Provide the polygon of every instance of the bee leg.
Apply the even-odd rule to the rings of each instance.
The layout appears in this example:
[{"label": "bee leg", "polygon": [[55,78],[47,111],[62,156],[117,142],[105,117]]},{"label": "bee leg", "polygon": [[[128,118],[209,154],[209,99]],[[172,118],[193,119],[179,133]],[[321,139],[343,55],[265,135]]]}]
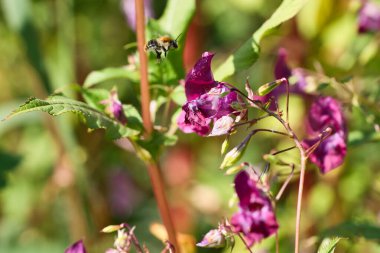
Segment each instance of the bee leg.
[{"label": "bee leg", "polygon": [[159,61],[161,58],[161,52],[156,50],[155,49],[156,56]]},{"label": "bee leg", "polygon": [[167,52],[169,52],[165,49],[163,49],[165,57],[166,59],[167,56]]}]

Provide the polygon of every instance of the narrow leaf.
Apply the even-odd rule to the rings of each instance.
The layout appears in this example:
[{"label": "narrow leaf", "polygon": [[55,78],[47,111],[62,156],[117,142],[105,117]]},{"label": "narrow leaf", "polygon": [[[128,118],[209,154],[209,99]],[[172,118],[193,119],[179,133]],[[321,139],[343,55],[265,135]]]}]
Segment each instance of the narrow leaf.
[{"label": "narrow leaf", "polygon": [[78,101],[59,95],[55,95],[43,100],[35,98],[31,98],[24,104],[7,116],[9,118],[19,114],[28,112],[37,111],[41,111],[46,112],[53,116],[56,116],[65,113],[69,112],[73,112],[78,114],[83,117],[88,127],[92,129],[97,129],[101,128],[105,129],[107,136],[112,139],[115,139],[123,137],[131,137],[139,134],[140,130],[127,127],[114,120],[102,112],[97,110],[82,102]]},{"label": "narrow leaf", "polygon": [[281,4],[268,20],[242,45],[237,51],[227,58],[227,60],[216,70],[215,75],[216,80],[222,80],[232,75],[237,71],[242,70],[248,68],[254,64],[259,57],[260,49],[260,43],[263,38],[273,29],[282,23],[290,19],[296,15],[301,9],[308,0],[284,0]]}]

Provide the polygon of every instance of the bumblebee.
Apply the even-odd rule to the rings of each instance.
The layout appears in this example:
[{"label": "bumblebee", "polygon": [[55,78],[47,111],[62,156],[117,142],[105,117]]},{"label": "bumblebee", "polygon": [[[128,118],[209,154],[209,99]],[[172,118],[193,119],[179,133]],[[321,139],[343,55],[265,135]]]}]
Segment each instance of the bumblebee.
[{"label": "bumblebee", "polygon": [[162,59],[161,58],[162,53],[164,53],[164,57],[166,57],[169,50],[172,49],[177,49],[178,47],[178,42],[177,42],[180,35],[174,40],[167,36],[163,36],[156,39],[149,40],[145,45],[145,51],[151,51],[155,53],[158,60]]}]

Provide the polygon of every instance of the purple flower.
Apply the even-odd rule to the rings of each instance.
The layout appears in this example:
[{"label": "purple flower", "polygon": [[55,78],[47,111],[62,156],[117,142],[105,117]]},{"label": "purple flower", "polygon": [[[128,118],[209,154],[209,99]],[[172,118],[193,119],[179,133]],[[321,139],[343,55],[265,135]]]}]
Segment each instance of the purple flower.
[{"label": "purple flower", "polygon": [[[130,28],[134,31],[136,30],[136,19],[135,4],[135,0],[122,0],[122,6],[125,17]],[[145,0],[144,3],[145,14],[146,18],[154,17],[153,16],[153,11],[152,7],[151,0]]]},{"label": "purple flower", "polygon": [[185,81],[185,91],[187,100],[186,104],[182,107],[183,110],[180,115],[177,123],[179,127],[183,132],[188,133],[194,132],[202,136],[208,135],[211,130],[210,124],[216,122],[217,120],[234,112],[234,110],[230,105],[237,101],[237,94],[229,90],[226,83],[215,81],[211,69],[211,61],[214,55],[206,51],[188,74]]},{"label": "purple flower", "polygon": [[249,246],[251,246],[259,241],[276,233],[279,227],[276,220],[271,201],[264,191],[258,187],[256,181],[252,179],[246,171],[242,171],[235,177],[235,189],[239,199],[239,211],[233,215],[231,219],[231,224],[233,228],[234,232],[242,233],[246,239]]},{"label": "purple flower", "polygon": [[358,21],[358,29],[359,33],[373,32],[377,32],[380,31],[380,7],[379,5],[372,2],[367,1],[363,1],[363,4],[359,12]]},{"label": "purple flower", "polygon": [[[278,51],[278,55],[274,70],[274,75],[277,80],[283,78],[289,79],[291,77],[295,78],[296,82],[288,88],[290,88],[289,92],[302,95],[306,95],[307,83],[306,79],[307,75],[304,69],[300,68],[290,69],[287,63],[287,59],[288,55],[286,49],[280,48]],[[265,104],[272,96],[274,99],[278,99],[279,96],[286,93],[286,87],[284,83],[278,87],[268,94],[264,96],[254,96],[254,99],[259,100]],[[276,108],[273,102],[270,107],[271,111]]]},{"label": "purple flower", "polygon": [[302,143],[305,148],[309,148],[318,142],[320,138],[318,135],[329,127],[332,130],[331,135],[326,138],[313,152],[310,156],[310,161],[320,168],[322,173],[326,173],[342,164],[346,155],[346,149],[347,132],[346,125],[341,106],[338,101],[331,97],[319,97],[312,104],[309,112],[307,124],[307,131],[311,138],[304,140]]},{"label": "purple flower", "polygon": [[[315,150],[310,156],[310,161],[320,168],[322,173],[326,173],[342,164],[346,155],[346,139],[340,133],[335,133],[323,141]],[[318,138],[314,139],[304,140],[302,144],[306,148],[310,147],[318,141]]]},{"label": "purple flower", "polygon": [[346,130],[345,121],[341,107],[340,103],[332,97],[318,97],[312,104],[308,115],[308,119],[307,130],[310,135],[318,135],[322,131],[328,127],[331,127],[333,133],[337,132],[341,132],[342,135],[346,135]]},{"label": "purple flower", "polygon": [[69,247],[65,250],[65,253],[86,253],[86,250],[83,243],[83,240],[80,240],[76,242]]},{"label": "purple flower", "polygon": [[110,93],[110,97],[107,99],[100,102],[102,104],[106,105],[106,109],[105,109],[108,114],[124,125],[127,123],[127,119],[125,115],[123,110],[123,106],[118,97],[117,91],[113,89]]}]

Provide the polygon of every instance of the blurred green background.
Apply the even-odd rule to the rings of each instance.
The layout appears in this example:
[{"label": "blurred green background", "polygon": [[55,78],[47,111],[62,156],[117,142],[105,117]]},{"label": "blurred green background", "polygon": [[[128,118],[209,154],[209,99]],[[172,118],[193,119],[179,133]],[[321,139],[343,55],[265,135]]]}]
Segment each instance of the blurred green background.
[{"label": "blurred green background", "polygon": [[[149,232],[150,223],[159,221],[158,211],[151,191],[149,179],[143,164],[131,153],[127,153],[106,139],[102,131],[88,132],[73,114],[53,118],[41,113],[30,113],[0,123],[0,252],[57,252],[61,252],[74,241],[83,238],[90,252],[102,252],[112,245],[113,236],[98,233],[106,225],[126,222],[137,227],[136,234],[154,252],[158,252],[163,244]],[[380,237],[380,164],[379,125],[380,69],[379,34],[357,34],[357,13],[360,1],[332,0],[314,0],[309,2],[297,17],[287,22],[262,42],[261,56],[253,67],[234,76],[228,81],[242,88],[246,77],[256,87],[273,79],[273,70],[277,49],[284,46],[289,52],[289,64],[293,67],[303,67],[342,80],[350,78],[347,86],[360,95],[352,97],[339,86],[326,88],[320,92],[339,98],[343,102],[350,133],[348,154],[344,165],[326,175],[321,174],[312,165],[307,173],[302,222],[303,252],[314,252],[319,236],[324,236],[329,228],[343,229],[347,234],[335,252],[380,252],[380,247],[377,243]],[[87,74],[94,70],[128,64],[128,56],[135,48],[124,49],[124,45],[136,41],[135,34],[127,23],[120,0],[1,0],[0,13],[0,117],[4,118],[9,112],[31,96],[44,98],[55,90],[63,89],[70,84],[82,84]],[[179,134],[179,143],[166,151],[162,159],[162,168],[176,225],[180,232],[193,235],[197,241],[223,217],[227,217],[235,210],[232,184],[233,176],[225,176],[218,168],[221,161],[220,148],[223,138],[202,138],[195,135]],[[247,39],[274,11],[281,1],[247,0],[197,0],[197,9],[187,35],[184,57],[185,69],[189,70],[204,51],[216,52],[214,64],[218,65]],[[297,183],[296,176],[277,206],[281,252],[293,252],[293,244]],[[287,146],[271,136],[265,135],[255,137],[243,159],[263,167],[261,156],[274,148]],[[291,105],[292,126],[302,133],[307,102],[292,96]],[[138,88],[125,80],[115,80],[113,84],[118,86],[121,100],[126,103],[138,103]],[[274,252],[274,238],[270,238],[255,247],[255,252]],[[165,7],[165,1],[152,1],[152,11],[155,18],[159,18]],[[198,252],[222,252],[223,250],[199,250]],[[242,246],[238,244],[235,252],[242,252]]]}]

